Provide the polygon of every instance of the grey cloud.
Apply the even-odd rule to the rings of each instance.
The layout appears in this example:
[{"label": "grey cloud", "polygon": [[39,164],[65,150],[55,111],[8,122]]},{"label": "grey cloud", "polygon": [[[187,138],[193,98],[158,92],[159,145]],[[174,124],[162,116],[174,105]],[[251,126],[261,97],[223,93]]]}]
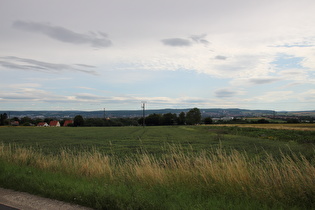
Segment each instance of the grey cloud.
[{"label": "grey cloud", "polygon": [[86,34],[82,34],[74,32],[68,29],[58,26],[54,26],[48,23],[27,22],[21,21],[16,21],[13,23],[13,27],[22,30],[33,32],[38,32],[46,35],[56,40],[69,43],[76,44],[89,44],[94,47],[108,47],[112,45],[112,41],[107,38],[107,34],[106,34],[102,32]]},{"label": "grey cloud", "polygon": [[96,100],[105,99],[101,97],[96,95],[91,94],[87,94],[82,93],[78,94],[76,96],[77,99],[82,100]]},{"label": "grey cloud", "polygon": [[184,46],[190,46],[192,45],[191,41],[187,39],[177,38],[171,38],[169,39],[165,39],[161,40],[165,45],[178,47],[179,45],[179,47]]},{"label": "grey cloud", "polygon": [[1,97],[2,99],[7,100],[33,100],[38,98],[34,96],[28,96],[24,94],[13,94],[11,95],[4,96],[2,95]]},{"label": "grey cloud", "polygon": [[221,98],[232,97],[237,94],[237,92],[232,90],[226,89],[221,89],[216,91],[215,90],[216,97]]},{"label": "grey cloud", "polygon": [[95,68],[96,66],[89,65],[83,64],[75,64],[78,66],[89,68]]},{"label": "grey cloud", "polygon": [[218,55],[215,57],[215,59],[220,60],[226,60],[228,58],[226,56]]},{"label": "grey cloud", "polygon": [[254,78],[249,80],[250,82],[258,85],[262,84],[266,84],[275,82],[281,80],[277,78]]},{"label": "grey cloud", "polygon": [[211,43],[205,39],[206,35],[207,34],[202,34],[204,35],[193,35],[188,38],[190,39],[178,38],[173,38],[165,39],[161,40],[165,45],[177,47],[180,46],[191,46],[193,44],[200,44],[207,45]]},{"label": "grey cloud", "polygon": [[[8,56],[6,57],[0,57],[0,66],[7,68],[18,70],[30,70],[34,71],[47,72],[51,73],[63,71],[75,71],[97,75],[96,71],[92,70],[88,70],[80,68],[77,68],[71,65],[65,64],[59,64],[44,62],[36,60],[31,59],[21,58],[13,56]],[[88,67],[90,68],[91,66],[80,64],[82,68],[83,67]]]},{"label": "grey cloud", "polygon": [[202,35],[192,35],[190,38],[194,41],[198,43],[200,43],[206,45],[210,44],[211,43],[204,38],[208,35],[204,34]]}]

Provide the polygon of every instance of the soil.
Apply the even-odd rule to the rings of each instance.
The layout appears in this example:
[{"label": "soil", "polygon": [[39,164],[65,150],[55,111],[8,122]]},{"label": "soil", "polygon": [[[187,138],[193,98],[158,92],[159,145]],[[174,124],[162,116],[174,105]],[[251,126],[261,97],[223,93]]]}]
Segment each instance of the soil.
[{"label": "soil", "polygon": [[32,195],[24,192],[19,192],[7,189],[0,188],[0,209],[6,209],[6,207],[11,207],[11,209],[33,210],[58,210],[56,209],[63,210],[91,210],[90,208],[84,207],[78,205],[66,203],[64,202]]}]

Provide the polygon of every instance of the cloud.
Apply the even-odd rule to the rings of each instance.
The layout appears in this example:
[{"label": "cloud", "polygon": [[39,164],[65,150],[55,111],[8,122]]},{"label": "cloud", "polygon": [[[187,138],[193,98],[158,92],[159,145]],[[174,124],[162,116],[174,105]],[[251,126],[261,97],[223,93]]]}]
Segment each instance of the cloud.
[{"label": "cloud", "polygon": [[314,47],[314,45],[310,44],[286,44],[282,45],[277,45],[272,47],[287,48],[291,48],[296,47],[301,48],[310,47]]},{"label": "cloud", "polygon": [[[209,103],[209,99],[197,97],[181,97],[151,96],[127,95],[113,95],[109,93],[105,95],[97,90],[93,91],[93,89],[91,88],[82,87],[81,89],[85,89],[92,93],[83,92],[69,93],[65,95],[61,94],[55,89],[48,88],[44,85],[40,85],[35,83],[25,83],[21,84],[13,84],[8,86],[0,84],[0,94],[1,102],[6,103],[17,103],[17,102],[25,104],[34,103],[40,106],[40,104],[47,103],[51,106],[54,104],[63,104],[64,107],[73,107],[73,103],[76,106],[87,106],[99,104],[108,104],[107,108],[117,109],[119,107],[129,106],[130,107],[140,108],[140,101],[147,101],[147,104],[150,109],[155,108],[160,108],[161,106],[172,107],[178,107],[179,103],[183,107],[188,107],[204,105]],[[2,88],[6,86],[6,90]]]},{"label": "cloud", "polygon": [[220,89],[216,91],[215,92],[216,97],[221,98],[233,97],[235,95],[239,93],[233,90],[230,90],[226,88],[222,88],[224,89]]},{"label": "cloud", "polygon": [[[219,62],[218,65],[214,65],[215,69],[222,71],[230,71],[228,72],[237,71],[252,71],[253,67],[254,69],[255,67],[259,61],[260,57],[257,55],[237,55],[229,59],[229,62],[225,62],[223,63]],[[222,57],[218,57],[221,58],[222,60]],[[226,75],[229,76],[231,75]]]},{"label": "cloud", "polygon": [[78,66],[89,68],[95,68],[97,66],[83,64],[75,64]]},{"label": "cloud", "polygon": [[206,45],[210,44],[211,43],[204,38],[208,35],[204,34],[202,35],[192,35],[190,38],[197,43],[200,43]]},{"label": "cloud", "polygon": [[280,80],[280,78],[253,78],[248,80],[250,81],[248,82],[259,85],[263,84],[267,84],[275,82]]},{"label": "cloud", "polygon": [[13,87],[12,85],[11,91],[0,91],[0,96],[3,100],[5,102],[20,101],[24,102],[35,101],[40,101],[45,100],[50,98],[54,98],[51,93],[44,90],[40,89],[34,85],[31,85],[27,83],[23,84],[17,84]]},{"label": "cloud", "polygon": [[228,57],[220,55],[218,55],[214,57],[216,58],[214,59],[221,60],[226,60]]},{"label": "cloud", "polygon": [[192,42],[191,41],[187,39],[177,38],[168,38],[170,39],[165,39],[161,40],[163,43],[165,45],[177,47],[190,46],[192,45]]},{"label": "cloud", "polygon": [[94,47],[102,48],[111,46],[112,45],[112,41],[107,38],[107,34],[100,32],[97,33],[93,32],[89,34],[83,34],[77,33],[65,28],[58,26],[54,26],[48,23],[29,22],[21,21],[15,21],[12,26],[17,29],[23,30],[25,31],[41,33],[50,37],[56,40],[63,42],[75,44],[89,44]]},{"label": "cloud", "polygon": [[161,40],[164,45],[166,45],[176,47],[190,46],[194,44],[199,44],[208,45],[211,43],[204,38],[208,35],[204,34],[201,34],[203,35],[193,35],[189,37],[184,39],[185,38],[173,38],[163,39]]},{"label": "cloud", "polygon": [[[76,67],[71,65],[65,64],[58,64],[45,62],[32,59],[22,58],[17,57],[13,56],[8,56],[4,57],[0,57],[0,66],[7,68],[18,70],[29,70],[34,71],[47,72],[51,73],[63,71],[74,71],[86,73],[96,75],[96,71],[79,68]],[[94,67],[88,65],[80,64],[81,67],[90,67],[88,68]]]},{"label": "cloud", "polygon": [[258,101],[270,103],[278,101],[283,101],[285,103],[286,100],[293,99],[297,97],[296,93],[295,93],[292,91],[269,91],[271,92],[266,92],[263,94],[262,95],[251,98],[252,101],[255,101],[260,102]]},{"label": "cloud", "polygon": [[315,40],[314,37],[302,37],[304,38],[300,38],[300,40],[293,41],[281,44],[271,46],[271,47],[282,48],[306,48],[313,47],[315,46],[314,43]]}]

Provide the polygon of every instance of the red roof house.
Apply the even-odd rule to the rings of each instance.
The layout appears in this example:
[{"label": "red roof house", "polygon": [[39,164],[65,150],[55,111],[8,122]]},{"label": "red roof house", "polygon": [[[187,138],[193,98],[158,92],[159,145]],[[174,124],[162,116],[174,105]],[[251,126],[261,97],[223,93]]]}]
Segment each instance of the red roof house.
[{"label": "red roof house", "polygon": [[60,125],[59,121],[50,121],[49,126],[52,127],[60,127]]},{"label": "red roof house", "polygon": [[19,126],[19,121],[15,121],[11,122],[11,125],[14,126]]},{"label": "red roof house", "polygon": [[68,126],[69,124],[73,124],[73,120],[65,120],[64,124],[62,125],[64,126]]},{"label": "red roof house", "polygon": [[45,122],[40,122],[36,125],[39,127],[45,127],[50,126]]}]

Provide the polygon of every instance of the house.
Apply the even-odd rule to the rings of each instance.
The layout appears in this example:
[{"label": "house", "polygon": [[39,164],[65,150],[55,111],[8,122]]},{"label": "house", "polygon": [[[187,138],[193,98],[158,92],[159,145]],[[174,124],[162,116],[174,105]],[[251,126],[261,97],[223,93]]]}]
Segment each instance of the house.
[{"label": "house", "polygon": [[50,121],[49,126],[52,127],[60,127],[60,125],[59,121]]},{"label": "house", "polygon": [[19,126],[19,121],[15,121],[11,122],[11,125],[14,126]]},{"label": "house", "polygon": [[64,126],[68,126],[69,124],[73,124],[73,120],[65,120],[64,124],[62,125]]},{"label": "house", "polygon": [[49,125],[45,122],[40,122],[36,125],[39,127],[48,127]]}]

